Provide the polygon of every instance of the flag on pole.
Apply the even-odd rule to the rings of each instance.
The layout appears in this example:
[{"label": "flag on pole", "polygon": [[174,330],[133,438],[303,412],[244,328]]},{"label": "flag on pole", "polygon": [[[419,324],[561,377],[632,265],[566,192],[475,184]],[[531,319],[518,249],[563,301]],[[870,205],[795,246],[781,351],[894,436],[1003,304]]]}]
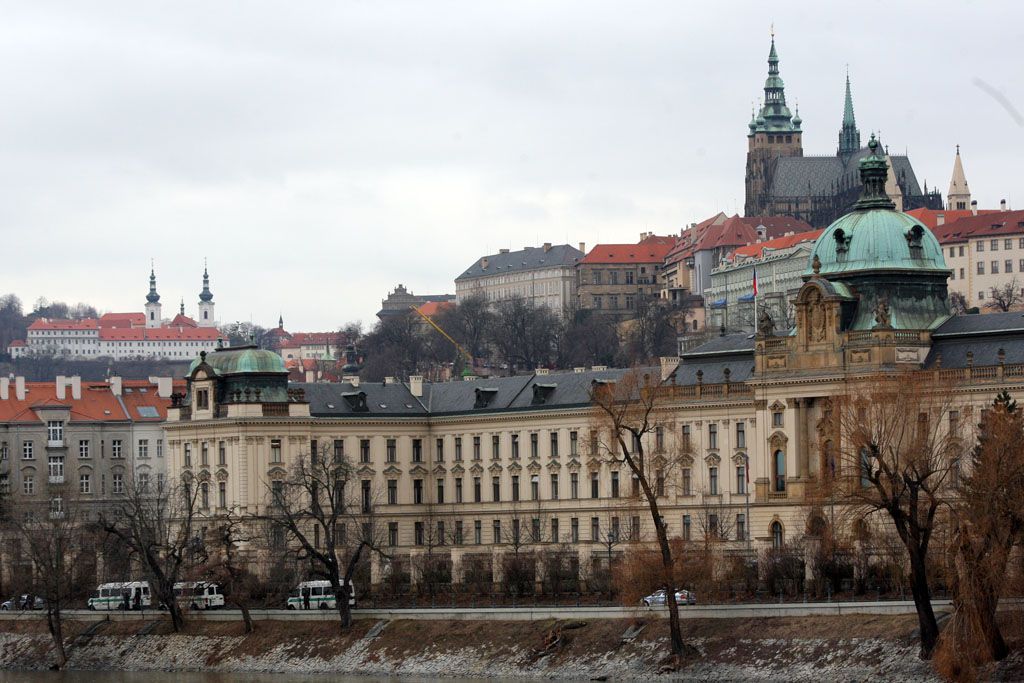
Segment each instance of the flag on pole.
[{"label": "flag on pole", "polygon": [[753,269],[753,293],[756,298],[758,291],[758,283],[756,269],[756,265]]}]

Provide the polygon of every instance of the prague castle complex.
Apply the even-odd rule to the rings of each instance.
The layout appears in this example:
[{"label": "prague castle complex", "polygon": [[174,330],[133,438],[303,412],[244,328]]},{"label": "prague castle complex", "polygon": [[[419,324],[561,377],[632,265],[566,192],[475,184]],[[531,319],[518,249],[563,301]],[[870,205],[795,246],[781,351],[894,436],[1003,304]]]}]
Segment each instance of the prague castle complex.
[{"label": "prague castle complex", "polygon": [[[233,509],[257,516],[268,513],[276,481],[284,481],[297,458],[328,451],[351,462],[353,499],[385,529],[390,556],[399,563],[429,552],[450,557],[454,582],[467,556],[488,558],[497,573],[501,555],[520,548],[508,532],[522,533],[529,548],[570,547],[583,568],[596,559],[609,532],[645,542],[653,538],[649,511],[631,495],[631,474],[604,453],[591,395],[593,385],[618,381],[627,371],[598,368],[436,384],[414,377],[375,383],[289,384],[280,356],[254,347],[234,347],[207,352],[193,362],[184,393],[176,397],[165,424],[169,477],[192,473],[211,490],[206,515]],[[923,224],[898,209],[886,190],[891,161],[874,138],[857,154],[859,199],[814,241],[795,301],[795,329],[780,329],[767,317],[756,335],[724,335],[642,372],[670,389],[670,401],[658,406],[647,452],[679,454],[678,464],[659,485],[659,504],[671,537],[696,541],[703,533],[697,519],[711,507],[728,525],[728,547],[740,555],[802,539],[812,524],[831,521],[819,492],[829,464],[830,437],[821,425],[851,378],[927,368],[958,384],[964,399],[981,410],[1002,389],[1016,390],[1024,379],[1024,330],[1019,313],[951,317],[946,282],[949,273],[938,241]],[[767,114],[763,126],[787,149],[799,150],[799,119],[784,133]],[[783,101],[767,101],[764,112],[785,112]],[[384,569],[375,558],[372,577],[378,582]]]}]

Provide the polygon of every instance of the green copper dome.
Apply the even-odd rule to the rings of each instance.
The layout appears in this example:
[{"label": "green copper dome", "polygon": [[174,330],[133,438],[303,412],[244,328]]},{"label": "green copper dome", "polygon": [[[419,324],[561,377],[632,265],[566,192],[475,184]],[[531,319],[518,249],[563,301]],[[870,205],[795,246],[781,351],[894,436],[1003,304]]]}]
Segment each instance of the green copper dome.
[{"label": "green copper dome", "polygon": [[203,362],[212,367],[217,375],[221,376],[239,374],[280,373],[287,373],[283,359],[276,353],[253,346],[221,348],[201,356],[192,362],[188,371],[189,377],[199,365]]},{"label": "green copper dome", "polygon": [[933,233],[919,221],[904,213],[898,212],[884,190],[887,167],[884,157],[876,155],[878,142],[872,137],[869,147],[872,153],[861,161],[861,171],[864,193],[851,212],[839,218],[828,227],[817,240],[809,258],[807,274],[817,273],[826,278],[839,274],[881,270],[890,271],[910,270],[943,272],[947,270],[941,247]]}]

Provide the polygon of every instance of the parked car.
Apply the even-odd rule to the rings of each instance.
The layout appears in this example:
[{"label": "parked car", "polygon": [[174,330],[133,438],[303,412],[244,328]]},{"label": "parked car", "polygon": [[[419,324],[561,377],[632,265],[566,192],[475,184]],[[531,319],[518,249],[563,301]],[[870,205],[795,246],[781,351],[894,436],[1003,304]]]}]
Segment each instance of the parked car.
[{"label": "parked car", "polygon": [[[664,606],[666,603],[666,593],[665,589],[660,589],[641,599],[641,604],[646,607],[659,606]],[[696,605],[696,596],[694,592],[681,589],[676,591],[675,595],[677,604],[684,605]]]},{"label": "parked car", "polygon": [[41,610],[46,608],[46,603],[44,599],[35,595],[33,602],[34,604],[30,609],[29,604],[29,595],[24,594],[16,598],[12,598],[0,604],[0,610],[4,611],[33,609],[34,610]]}]

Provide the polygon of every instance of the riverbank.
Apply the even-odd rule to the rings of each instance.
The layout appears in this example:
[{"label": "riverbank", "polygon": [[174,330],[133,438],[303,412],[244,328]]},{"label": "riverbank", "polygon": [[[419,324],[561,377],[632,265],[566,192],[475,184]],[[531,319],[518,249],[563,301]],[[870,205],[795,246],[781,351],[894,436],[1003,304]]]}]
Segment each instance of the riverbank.
[{"label": "riverbank", "polygon": [[[241,623],[191,621],[183,634],[173,634],[167,621],[70,622],[65,626],[71,642],[69,668],[87,670],[117,669],[171,671],[271,672],[295,674],[339,674],[490,678],[644,678],[661,673],[668,642],[667,623],[659,618],[580,621],[359,621],[343,635],[334,623],[262,621],[253,634],[245,635]],[[696,619],[683,621],[684,638],[696,651],[673,677],[696,680],[821,681],[874,680],[935,681],[928,663],[919,662],[913,632],[917,622],[913,616],[853,615],[840,617],[790,617],[751,619]],[[0,622],[0,667],[7,669],[46,669],[53,661],[52,646],[44,624],[37,620]],[[1024,680],[1024,657],[1016,653],[991,673],[998,680]],[[1015,633],[1010,637],[1017,648],[1021,642]]]}]

